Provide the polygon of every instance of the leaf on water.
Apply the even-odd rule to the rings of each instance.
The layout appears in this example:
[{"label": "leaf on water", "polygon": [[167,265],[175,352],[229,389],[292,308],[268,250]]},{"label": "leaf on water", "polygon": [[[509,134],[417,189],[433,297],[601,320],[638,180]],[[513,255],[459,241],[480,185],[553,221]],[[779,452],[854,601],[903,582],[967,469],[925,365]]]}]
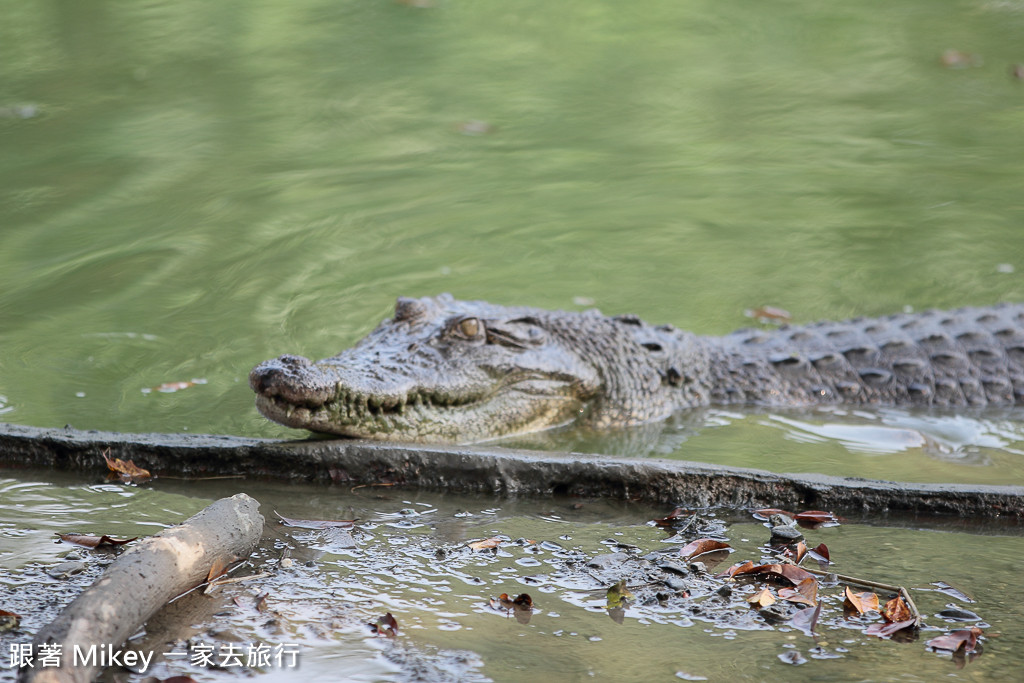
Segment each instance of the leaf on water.
[{"label": "leaf on water", "polygon": [[683,558],[690,559],[706,553],[721,550],[729,549],[732,547],[727,543],[712,539],[697,539],[680,549],[679,553]]},{"label": "leaf on water", "polygon": [[776,598],[772,594],[769,588],[766,587],[747,599],[747,600],[751,607],[759,609],[770,606],[776,602]]},{"label": "leaf on water", "polygon": [[768,521],[771,516],[775,514],[780,514],[789,517],[794,517],[791,513],[780,509],[772,508],[767,509],[761,509],[753,511],[752,516],[760,521]]},{"label": "leaf on water", "polygon": [[57,535],[63,541],[91,548],[104,547],[114,547],[126,544],[138,539],[136,537],[122,540],[112,538],[106,535],[100,536],[70,533]]},{"label": "leaf on water", "polygon": [[825,568],[831,564],[829,551],[827,547],[824,543],[822,543],[812,549],[808,549],[807,554],[818,562],[820,567]]},{"label": "leaf on water", "polygon": [[112,459],[109,456],[109,449],[105,449],[102,454],[110,471],[118,476],[123,483],[139,483],[151,478],[151,474],[146,470],[137,466],[131,460],[125,461],[118,458]]},{"label": "leaf on water", "polygon": [[21,616],[15,613],[0,609],[0,633],[2,633],[16,629],[17,629],[20,623]]},{"label": "leaf on water", "polygon": [[513,598],[512,602],[516,609],[525,610],[532,610],[533,606],[533,602],[531,596],[525,593],[523,593]]},{"label": "leaf on water", "polygon": [[858,614],[863,614],[870,611],[879,611],[879,600],[878,595],[869,591],[854,594],[849,586],[846,586],[845,593],[844,606],[848,606],[849,609],[856,610]]},{"label": "leaf on water", "polygon": [[879,623],[873,624],[863,631],[867,635],[872,635],[887,639],[897,632],[909,628],[915,627],[916,620],[912,618],[907,620],[887,623]]},{"label": "leaf on water", "polygon": [[755,566],[750,560],[735,565],[727,570],[716,575],[715,578],[732,577],[747,573]]},{"label": "leaf on water", "polygon": [[900,622],[914,619],[914,615],[900,596],[896,596],[886,603],[881,611],[883,618],[888,622]]},{"label": "leaf on water", "polygon": [[665,527],[670,527],[679,523],[681,519],[687,518],[692,514],[680,507],[676,507],[671,513],[665,517],[652,520],[655,525]]},{"label": "leaf on water", "polygon": [[608,609],[621,608],[636,596],[627,588],[625,579],[621,579],[608,589],[606,595],[606,606]]},{"label": "leaf on water", "polygon": [[264,592],[256,596],[255,601],[255,607],[259,613],[265,612],[268,610],[267,597],[269,596],[269,592]]},{"label": "leaf on water", "polygon": [[799,565],[807,553],[807,547],[805,542],[802,540],[797,543],[795,553],[794,562]]},{"label": "leaf on water", "polygon": [[967,603],[972,603],[976,602],[975,600],[965,593],[957,588],[943,581],[937,581],[930,584],[935,587],[934,590]]},{"label": "leaf on water", "polygon": [[[809,578],[814,578],[812,574],[801,568],[794,565],[786,564],[767,564],[754,566],[749,562],[744,565],[729,571],[733,572],[731,576],[743,574],[752,574],[783,578],[789,581],[794,585],[798,585],[803,581]],[[750,563],[750,567],[745,566]]]},{"label": "leaf on water", "polygon": [[772,306],[766,305],[753,309],[745,309],[744,314],[747,318],[752,318],[764,323],[773,323],[780,324],[792,321],[792,315],[784,309]]},{"label": "leaf on water", "polygon": [[790,622],[793,627],[801,631],[806,635],[813,637],[815,628],[817,624],[822,608],[822,603],[820,601],[815,607],[803,609],[794,614]]},{"label": "leaf on water", "polygon": [[823,525],[834,526],[839,525],[841,519],[831,512],[823,511],[813,510],[798,513],[792,517],[800,526],[807,528],[816,528]]},{"label": "leaf on water", "polygon": [[393,638],[399,634],[399,627],[396,620],[389,611],[383,616],[379,618],[374,624],[370,624],[371,628],[376,635],[384,637]]},{"label": "leaf on water", "polygon": [[976,626],[969,629],[965,629],[957,630],[945,635],[933,638],[926,642],[926,646],[935,649],[947,650],[955,652],[963,648],[965,653],[970,653],[976,649],[977,641],[978,637],[984,634],[983,630]]},{"label": "leaf on water", "polygon": [[811,577],[802,580],[797,584],[795,588],[783,588],[778,591],[779,598],[791,602],[809,605],[812,607],[817,604],[817,593],[818,583],[815,578]]},{"label": "leaf on water", "polygon": [[189,381],[182,381],[166,382],[156,386],[144,388],[140,391],[145,394],[149,394],[153,392],[166,393],[172,393],[192,387],[206,384],[207,380],[203,378],[194,378]]},{"label": "leaf on water", "polygon": [[480,550],[496,548],[500,546],[501,539],[494,537],[484,539],[468,543],[467,546],[473,550]]},{"label": "leaf on water", "polygon": [[275,509],[274,513],[279,519],[280,523],[286,526],[314,529],[323,529],[339,527],[342,528],[349,528],[353,526],[356,520],[313,520],[295,519],[287,518],[279,514]]}]

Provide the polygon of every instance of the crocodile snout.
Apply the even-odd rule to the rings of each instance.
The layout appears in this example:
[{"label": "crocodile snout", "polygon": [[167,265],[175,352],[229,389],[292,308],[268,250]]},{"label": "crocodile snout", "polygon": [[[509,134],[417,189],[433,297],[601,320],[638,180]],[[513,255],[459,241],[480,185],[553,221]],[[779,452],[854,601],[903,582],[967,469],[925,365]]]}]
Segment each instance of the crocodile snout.
[{"label": "crocodile snout", "polygon": [[334,396],[336,382],[307,358],[288,354],[259,364],[250,372],[249,383],[254,392],[262,396],[279,398],[295,405],[321,406]]}]

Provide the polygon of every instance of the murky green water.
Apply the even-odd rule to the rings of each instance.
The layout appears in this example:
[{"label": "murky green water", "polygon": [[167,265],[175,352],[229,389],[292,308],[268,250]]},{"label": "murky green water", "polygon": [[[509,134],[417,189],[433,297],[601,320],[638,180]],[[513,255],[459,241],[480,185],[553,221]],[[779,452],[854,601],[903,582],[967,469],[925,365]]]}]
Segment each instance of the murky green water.
[{"label": "murky green water", "polygon": [[[395,296],[451,292],[459,297],[569,309],[593,306],[707,333],[722,333],[749,323],[742,310],[767,303],[791,310],[797,321],[1024,299],[1024,84],[1010,75],[1010,65],[1023,63],[1024,2],[1006,1],[832,3],[435,1],[426,9],[387,0],[218,3],[0,2],[0,419],[23,424],[123,431],[206,432],[262,436],[298,435],[257,416],[245,378],[253,364],[288,351],[316,358],[335,354],[387,316]],[[1024,484],[1024,413],[943,414],[828,410],[804,412],[710,411],[683,417],[665,429],[595,442],[587,435],[558,434],[553,445],[641,453],[764,468],[922,481]],[[118,500],[118,490],[31,485],[18,507],[4,506],[0,523],[48,533],[97,496]],[[166,524],[194,512],[190,500],[148,494],[142,519]],[[936,562],[971,538],[899,532]],[[5,558],[45,554],[34,536],[5,535]],[[579,663],[613,655],[577,637]],[[193,378],[204,382],[172,394],[145,390]],[[115,526],[123,522],[112,501],[97,508]],[[994,539],[985,548],[1009,557],[1017,548]],[[647,649],[640,636],[623,650]],[[1008,568],[999,581],[1020,586]]]}]

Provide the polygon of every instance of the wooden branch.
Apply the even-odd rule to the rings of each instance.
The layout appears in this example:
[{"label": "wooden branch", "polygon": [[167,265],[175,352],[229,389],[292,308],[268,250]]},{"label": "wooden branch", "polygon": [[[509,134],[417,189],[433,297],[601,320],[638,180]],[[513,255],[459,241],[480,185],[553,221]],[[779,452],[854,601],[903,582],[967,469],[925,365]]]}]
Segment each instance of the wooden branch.
[{"label": "wooden branch", "polygon": [[84,683],[93,679],[101,669],[100,663],[87,655],[111,647],[116,650],[154,614],[170,600],[204,582],[213,563],[219,559],[229,562],[249,555],[261,537],[264,520],[258,511],[259,503],[244,493],[217,501],[183,523],[141,541],[114,561],[97,581],[80,594],[52,623],[40,630],[33,642],[34,653],[43,644],[60,644],[61,666],[25,667],[18,673],[21,683]]}]

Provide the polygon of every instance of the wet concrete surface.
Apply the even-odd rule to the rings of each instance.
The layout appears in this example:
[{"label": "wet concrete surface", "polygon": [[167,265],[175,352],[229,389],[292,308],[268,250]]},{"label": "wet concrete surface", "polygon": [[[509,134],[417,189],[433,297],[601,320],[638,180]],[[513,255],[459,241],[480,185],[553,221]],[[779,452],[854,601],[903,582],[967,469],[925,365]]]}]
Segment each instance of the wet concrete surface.
[{"label": "wet concrete surface", "polygon": [[503,496],[601,496],[646,503],[691,506],[823,508],[836,511],[997,518],[1004,522],[1024,520],[1024,487],[891,482],[808,473],[788,474],[702,463],[467,446],[425,446],[345,439],[273,440],[214,435],[168,434],[135,434],[41,428],[0,423],[0,467],[49,468],[83,471],[105,471],[103,455],[132,461],[157,476],[196,477],[236,475],[248,478],[344,485],[389,484],[464,493],[482,493]]}]

